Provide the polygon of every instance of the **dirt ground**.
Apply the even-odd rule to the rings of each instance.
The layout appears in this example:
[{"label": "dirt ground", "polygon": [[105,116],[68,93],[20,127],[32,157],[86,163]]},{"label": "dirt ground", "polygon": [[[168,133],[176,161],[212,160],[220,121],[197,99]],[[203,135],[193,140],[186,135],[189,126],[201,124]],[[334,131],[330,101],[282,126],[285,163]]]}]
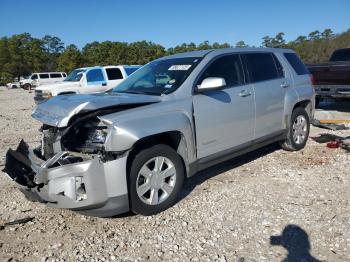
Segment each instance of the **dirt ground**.
[{"label": "dirt ground", "polygon": [[[9,178],[0,172],[0,261],[216,261],[281,261],[285,259],[292,261],[350,261],[350,192],[349,155],[342,149],[329,149],[324,145],[309,139],[306,148],[299,152],[285,152],[275,144],[208,169],[187,180],[180,200],[175,206],[158,215],[147,217],[129,214],[108,219],[87,217],[65,210],[51,209],[42,204],[28,202]],[[33,146],[41,140],[38,129],[41,125],[29,116],[34,106],[32,93],[21,90],[7,90],[0,87],[0,169],[3,168],[5,151],[10,147],[16,147],[22,137]],[[329,133],[344,137],[350,136],[350,131],[332,131],[312,127],[311,137],[324,133]],[[26,223],[5,226],[5,223],[24,218],[32,219]],[[349,105],[345,103],[343,111],[350,112]],[[348,113],[341,113],[348,117]]]}]

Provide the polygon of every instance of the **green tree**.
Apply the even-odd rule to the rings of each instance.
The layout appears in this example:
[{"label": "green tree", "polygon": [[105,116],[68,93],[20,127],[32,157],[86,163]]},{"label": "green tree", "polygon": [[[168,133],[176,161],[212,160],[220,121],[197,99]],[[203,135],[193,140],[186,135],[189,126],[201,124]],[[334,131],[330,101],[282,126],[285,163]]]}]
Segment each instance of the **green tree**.
[{"label": "green tree", "polygon": [[272,47],[277,48],[282,48],[284,47],[286,42],[285,43],[284,36],[285,34],[283,32],[279,32],[273,39],[272,37],[271,44],[272,42]]},{"label": "green tree", "polygon": [[35,72],[46,71],[47,69],[47,55],[44,48],[43,49],[43,44],[42,40],[33,38],[30,42],[28,52],[26,52],[25,56],[25,60],[28,61],[29,68],[31,72]]},{"label": "green tree", "polygon": [[235,46],[237,48],[245,48],[249,46],[245,43],[245,42],[241,40],[242,41],[238,41]]},{"label": "green tree", "polygon": [[332,39],[330,38],[334,37],[333,31],[330,29],[326,29],[321,33],[321,37],[324,39]]},{"label": "green tree", "polygon": [[12,76],[10,73],[9,67],[9,63],[11,59],[8,47],[8,40],[6,37],[2,37],[0,40],[0,72],[3,72],[11,75]]},{"label": "green tree", "polygon": [[72,71],[74,69],[78,68],[82,66],[82,59],[81,54],[79,50],[75,45],[71,44],[72,45],[67,46],[58,58],[58,69],[59,71],[63,71],[68,73]]},{"label": "green tree", "polygon": [[321,35],[319,31],[317,30],[314,31],[310,33],[309,34],[308,36],[310,40],[314,40],[312,41],[319,40],[321,37]]},{"label": "green tree", "polygon": [[30,44],[33,39],[28,33],[22,33],[24,34],[14,35],[8,38],[8,51],[10,56],[10,60],[8,63],[8,72],[15,77],[19,78],[21,76],[25,76],[30,74],[32,70],[30,63]]},{"label": "green tree", "polygon": [[57,60],[59,56],[59,55],[64,49],[64,44],[59,37],[47,35],[46,35],[41,39],[42,41],[42,47],[44,50],[46,54],[46,61],[44,66],[44,70],[47,71],[53,71],[56,69],[57,65]]},{"label": "green tree", "polygon": [[264,36],[262,39],[263,39],[262,46],[265,47],[272,47],[272,38],[268,36]]}]

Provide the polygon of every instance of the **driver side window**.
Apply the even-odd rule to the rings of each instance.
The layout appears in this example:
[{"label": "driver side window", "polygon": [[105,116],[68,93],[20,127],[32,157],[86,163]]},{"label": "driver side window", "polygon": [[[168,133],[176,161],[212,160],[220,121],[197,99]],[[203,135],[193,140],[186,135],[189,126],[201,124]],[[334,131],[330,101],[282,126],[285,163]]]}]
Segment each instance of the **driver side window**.
[{"label": "driver side window", "polygon": [[34,75],[32,75],[31,79],[34,80],[38,79],[38,75],[36,74]]},{"label": "driver side window", "polygon": [[87,77],[87,83],[90,84],[94,84],[98,83],[105,82],[105,80],[101,69],[91,69],[91,70],[87,72],[86,79]]},{"label": "driver side window", "polygon": [[239,55],[226,55],[218,58],[207,67],[198,81],[199,86],[205,78],[212,77],[217,77],[224,78],[226,82],[226,86],[229,87],[236,86],[244,84],[244,77],[241,63]]}]

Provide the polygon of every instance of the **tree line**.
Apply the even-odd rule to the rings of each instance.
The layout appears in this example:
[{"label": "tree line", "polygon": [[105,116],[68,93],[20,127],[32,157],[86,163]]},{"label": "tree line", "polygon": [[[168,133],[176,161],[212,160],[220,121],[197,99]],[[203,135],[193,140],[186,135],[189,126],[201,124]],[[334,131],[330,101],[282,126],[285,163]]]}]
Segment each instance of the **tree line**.
[{"label": "tree line", "polygon": [[[199,44],[191,43],[185,43],[167,49],[161,45],[147,41],[140,41],[132,43],[109,41],[87,43],[81,50],[74,44],[66,46],[59,37],[47,35],[42,38],[36,38],[27,33],[0,38],[0,84],[11,82],[15,78],[28,75],[32,72],[59,71],[64,71],[68,73],[78,67],[98,65],[139,64],[144,64],[150,61],[163,56],[182,52],[198,50],[223,48],[234,47],[238,48],[249,47],[244,41],[238,41],[234,46],[227,43],[215,43],[211,44],[208,40]],[[306,36],[299,36],[295,40],[287,42],[284,37],[285,35],[282,31],[273,37],[269,36],[262,37],[261,47],[267,47],[290,48],[295,50],[305,63],[311,63],[327,61],[331,53],[336,49],[341,48],[350,47],[350,29],[345,32],[334,34],[331,29],[326,29],[322,32],[317,30],[312,32]]]}]

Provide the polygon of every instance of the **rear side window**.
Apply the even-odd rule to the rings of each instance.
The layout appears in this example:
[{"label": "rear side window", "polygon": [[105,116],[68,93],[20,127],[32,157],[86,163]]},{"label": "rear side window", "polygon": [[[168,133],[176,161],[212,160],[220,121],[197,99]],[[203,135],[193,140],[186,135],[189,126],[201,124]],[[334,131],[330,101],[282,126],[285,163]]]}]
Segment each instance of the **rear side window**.
[{"label": "rear side window", "polygon": [[271,53],[253,53],[249,54],[244,54],[243,56],[246,62],[247,68],[252,82],[257,82],[271,80],[279,78],[283,76],[283,71],[282,67],[275,56]]},{"label": "rear side window", "polygon": [[39,74],[40,78],[41,79],[45,79],[49,78],[49,74]]},{"label": "rear side window", "polygon": [[106,71],[108,79],[111,80],[123,79],[122,73],[121,73],[120,69],[116,68],[106,68]]},{"label": "rear side window", "polygon": [[209,66],[204,72],[199,79],[198,84],[201,84],[204,79],[210,77],[217,77],[224,78],[228,87],[233,86],[241,85],[244,83],[244,79],[243,72],[239,55],[227,55],[217,59],[211,64]]},{"label": "rear side window", "polygon": [[310,74],[307,68],[306,67],[295,53],[284,53],[285,58],[287,59],[289,63],[293,68],[295,72],[299,75],[301,75]]},{"label": "rear side window", "polygon": [[88,84],[90,82],[103,82],[105,80],[101,69],[93,69],[89,71],[88,71],[87,76],[87,80]]},{"label": "rear side window", "polygon": [[50,73],[50,78],[60,78],[63,76],[59,73],[52,73],[51,75]]}]

